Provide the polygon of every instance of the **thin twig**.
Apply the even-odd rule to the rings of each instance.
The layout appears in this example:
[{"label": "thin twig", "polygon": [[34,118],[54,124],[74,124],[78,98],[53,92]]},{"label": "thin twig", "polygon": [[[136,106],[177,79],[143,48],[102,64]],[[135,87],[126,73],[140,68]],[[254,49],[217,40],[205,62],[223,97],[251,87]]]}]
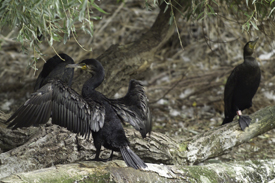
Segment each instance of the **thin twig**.
[{"label": "thin twig", "polygon": [[163,98],[172,90],[177,86],[184,77],[184,75],[182,75],[181,79],[176,82],[170,89],[165,92],[163,96],[156,100],[152,102],[149,102],[149,104],[152,104],[157,102]]}]

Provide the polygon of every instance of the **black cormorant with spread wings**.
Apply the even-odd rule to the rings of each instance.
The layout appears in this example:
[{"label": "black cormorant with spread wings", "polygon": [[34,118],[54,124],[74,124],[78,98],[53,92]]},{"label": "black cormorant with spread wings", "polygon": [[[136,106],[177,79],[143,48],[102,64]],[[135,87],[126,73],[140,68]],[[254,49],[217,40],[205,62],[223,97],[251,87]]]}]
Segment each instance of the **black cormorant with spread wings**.
[{"label": "black cormorant with spread wings", "polygon": [[249,116],[242,115],[242,110],[252,107],[252,99],[256,92],[259,86],[261,78],[261,73],[260,68],[257,61],[252,55],[254,51],[256,43],[258,39],[254,41],[249,41],[244,47],[244,53],[243,51],[244,58],[244,62],[234,68],[227,80],[225,87],[224,94],[224,99],[225,117],[222,124],[230,123],[237,114],[239,117],[239,123],[242,130],[249,126],[251,119]]},{"label": "black cormorant with spread wings", "polygon": [[[85,82],[82,89],[82,96],[69,87],[67,83],[62,82],[62,79],[55,79],[53,74],[48,74],[48,76],[52,76],[54,79],[43,78],[44,84],[41,84],[39,89],[33,94],[30,99],[26,101],[24,105],[19,108],[6,122],[11,122],[8,126],[14,128],[44,123],[52,116],[52,123],[65,127],[69,130],[79,134],[85,137],[90,137],[91,133],[94,140],[94,144],[96,148],[96,155],[94,160],[103,160],[99,158],[101,146],[105,147],[112,150],[109,160],[112,160],[113,151],[120,151],[127,165],[136,169],[148,167],[129,147],[129,142],[126,137],[122,126],[122,122],[128,122],[136,129],[140,131],[142,137],[146,137],[146,134],[151,132],[152,125],[150,112],[148,107],[147,100],[143,87],[138,81],[134,80],[130,81],[128,92],[123,98],[117,99],[109,99],[99,92],[95,90],[103,81],[105,75],[104,70],[100,62],[94,59],[87,59],[78,64],[70,64],[63,68],[63,70],[75,68],[80,68],[91,73],[92,77]],[[37,83],[41,83],[39,80]]]}]

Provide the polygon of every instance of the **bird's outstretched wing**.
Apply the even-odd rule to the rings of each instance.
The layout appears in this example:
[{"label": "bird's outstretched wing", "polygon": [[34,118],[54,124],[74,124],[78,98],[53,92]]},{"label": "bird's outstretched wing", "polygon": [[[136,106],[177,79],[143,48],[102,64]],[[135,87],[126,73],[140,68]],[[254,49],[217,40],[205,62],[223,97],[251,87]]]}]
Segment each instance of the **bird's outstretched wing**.
[{"label": "bird's outstretched wing", "polygon": [[11,122],[8,127],[12,127],[14,129],[20,127],[26,127],[37,124],[41,124],[46,123],[52,115],[52,123],[65,127],[69,130],[82,135],[89,136],[91,131],[91,130],[96,132],[103,127],[104,122],[105,118],[105,110],[104,106],[92,100],[87,101],[82,98],[77,92],[58,81],[52,81],[42,87],[34,93],[31,96],[7,121],[6,123]]},{"label": "bird's outstretched wing", "polygon": [[129,84],[128,92],[127,93],[123,98],[115,99],[110,99],[109,101],[113,108],[122,120],[131,124],[135,129],[140,131],[142,137],[146,137],[146,134],[151,132],[152,126],[152,121],[150,112],[149,107],[147,101],[148,100],[143,87],[141,83],[140,82],[135,80],[131,80]]}]

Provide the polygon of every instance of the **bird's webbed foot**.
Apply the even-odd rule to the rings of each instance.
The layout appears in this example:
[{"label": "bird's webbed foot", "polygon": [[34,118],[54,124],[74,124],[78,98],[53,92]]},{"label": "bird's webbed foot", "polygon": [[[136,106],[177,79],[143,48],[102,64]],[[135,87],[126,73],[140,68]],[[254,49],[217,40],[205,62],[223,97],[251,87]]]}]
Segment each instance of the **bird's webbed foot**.
[{"label": "bird's webbed foot", "polygon": [[243,131],[245,130],[245,128],[249,126],[252,119],[248,116],[242,115],[240,112],[240,116],[238,113],[237,111],[238,116],[239,115],[239,124],[240,126]]}]

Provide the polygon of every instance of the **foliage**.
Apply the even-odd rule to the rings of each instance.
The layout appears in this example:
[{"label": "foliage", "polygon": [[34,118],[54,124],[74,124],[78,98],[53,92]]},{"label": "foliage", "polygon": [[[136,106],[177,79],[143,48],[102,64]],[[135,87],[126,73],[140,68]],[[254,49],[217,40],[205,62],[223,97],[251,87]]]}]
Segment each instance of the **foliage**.
[{"label": "foliage", "polygon": [[235,17],[233,18],[241,24],[244,31],[250,31],[251,27],[257,30],[259,30],[258,26],[259,22],[264,21],[270,19],[274,19],[274,13],[272,13],[275,9],[275,4],[274,0],[248,0],[244,1],[234,0],[206,0],[202,1],[192,0],[192,12],[189,12],[189,15],[195,15],[197,19],[202,19],[209,15],[220,16],[224,16],[229,13]]},{"label": "foliage", "polygon": [[4,27],[17,28],[19,31],[17,38],[22,44],[26,41],[30,41],[30,47],[34,49],[34,53],[35,52],[41,53],[38,48],[38,43],[40,43],[40,38],[42,35],[46,39],[50,46],[52,46],[54,41],[61,41],[63,40],[65,44],[72,35],[75,39],[75,35],[78,30],[82,30],[91,36],[93,36],[93,24],[92,19],[99,19],[99,17],[93,16],[90,7],[92,7],[101,12],[106,13],[92,0],[4,0],[0,2],[0,27]]},{"label": "foliage", "polygon": [[[72,37],[77,41],[75,37],[76,33],[81,30],[93,37],[93,23],[92,19],[99,19],[101,18],[93,15],[92,8],[100,12],[105,13],[95,2],[94,0],[2,0],[0,3],[0,27],[6,27],[17,28],[19,31],[17,38],[22,44],[28,42],[31,48],[36,52],[40,53],[38,46],[39,45],[41,34],[51,47],[54,41],[63,41],[65,44],[69,38]],[[204,19],[210,16],[216,16],[225,17],[229,14],[234,15],[233,19],[242,25],[243,30],[249,31],[252,27],[257,30],[259,29],[259,22],[273,20],[275,12],[275,0],[247,0],[243,1],[235,0],[186,0],[184,3],[184,10],[180,12],[186,19],[194,18],[198,20]],[[171,8],[171,17],[169,21],[170,24],[175,21],[174,16],[174,11],[181,11],[176,8],[175,4],[180,4],[178,0],[145,0],[146,4],[159,4],[166,3],[165,11]]]},{"label": "foliage", "polygon": [[[193,18],[200,20],[205,18],[209,16],[216,16],[225,17],[229,14],[233,15],[233,21],[236,21],[242,25],[243,31],[249,31],[252,27],[257,30],[259,30],[258,25],[263,21],[274,21],[275,15],[275,0],[246,0],[244,1],[234,0],[188,0],[184,2],[184,11],[180,13],[182,13],[184,17],[188,19]],[[151,0],[156,4],[166,3],[167,7],[166,10],[170,7],[175,7],[174,4],[179,2],[179,0]],[[146,0],[147,4],[150,0]],[[171,14],[171,21],[173,15]]]}]

